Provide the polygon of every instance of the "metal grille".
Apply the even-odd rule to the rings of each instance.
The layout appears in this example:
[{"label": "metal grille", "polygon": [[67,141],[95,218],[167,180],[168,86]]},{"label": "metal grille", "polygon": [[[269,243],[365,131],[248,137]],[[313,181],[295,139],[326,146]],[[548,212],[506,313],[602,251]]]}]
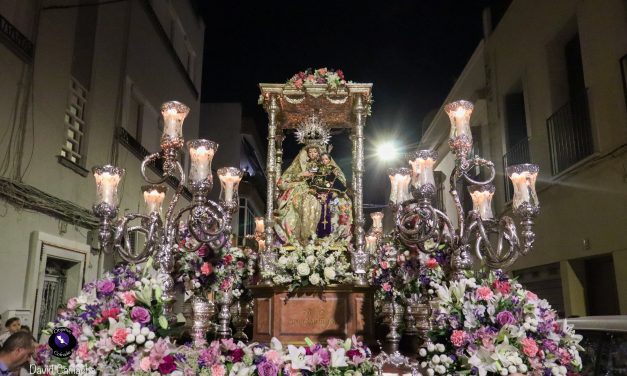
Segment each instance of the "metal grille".
[{"label": "metal grille", "polygon": [[41,305],[39,323],[40,335],[42,329],[45,329],[48,322],[53,321],[56,317],[56,311],[58,306],[64,303],[64,296],[63,298],[65,287],[66,277],[62,275],[57,275],[45,274],[42,292]]},{"label": "metal grille", "polygon": [[556,111],[552,116],[547,119],[547,123],[552,170],[552,174],[555,175],[565,170],[593,153],[593,140],[592,135],[588,100],[586,90],[584,92]]},{"label": "metal grille", "polygon": [[67,128],[66,133],[66,139],[61,151],[61,156],[76,164],[80,164],[82,156],[82,143],[84,135],[85,119],[85,109],[88,91],[73,77],[71,77],[70,84],[70,90],[68,100],[68,105],[65,114],[64,120]]},{"label": "metal grille", "polygon": [[446,175],[441,171],[434,171],[434,178],[436,185],[436,192],[435,207],[442,212],[447,212],[444,204],[445,185]]},{"label": "metal grille", "polygon": [[506,201],[511,201],[513,197],[513,187],[511,182],[507,174],[507,167],[509,166],[526,163],[530,163],[529,140],[526,138],[517,143],[513,146],[509,148],[508,152],[503,156],[503,169],[505,193],[505,197]]}]

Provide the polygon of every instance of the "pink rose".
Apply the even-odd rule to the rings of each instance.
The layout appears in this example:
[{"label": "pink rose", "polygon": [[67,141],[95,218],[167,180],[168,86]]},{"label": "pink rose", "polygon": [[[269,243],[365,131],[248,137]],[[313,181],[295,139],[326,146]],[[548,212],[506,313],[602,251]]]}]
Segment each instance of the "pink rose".
[{"label": "pink rose", "polygon": [[335,72],[341,80],[344,80],[345,79],[344,74],[342,70],[339,69]]},{"label": "pink rose", "polygon": [[72,310],[74,310],[78,305],[77,300],[74,296],[73,298],[70,298],[67,303],[67,309]]},{"label": "pink rose", "polygon": [[228,278],[222,282],[220,286],[221,290],[226,291],[230,290],[232,286],[232,281]]},{"label": "pink rose", "polygon": [[387,261],[381,261],[380,264],[381,268],[384,269],[384,270],[389,268],[389,265]]},{"label": "pink rose", "polygon": [[301,89],[303,85],[303,81],[302,78],[298,78],[298,79],[294,81],[294,85],[295,87],[300,89],[300,87]]},{"label": "pink rose", "polygon": [[529,357],[535,357],[539,350],[536,341],[530,338],[525,338],[520,341],[520,342],[523,348],[523,352]]},{"label": "pink rose", "polygon": [[224,376],[225,374],[225,369],[223,365],[219,364],[214,364],[211,368],[211,375],[214,376]]},{"label": "pink rose", "polygon": [[306,81],[315,82],[315,76],[312,74],[311,74],[306,77]]},{"label": "pink rose", "polygon": [[489,300],[493,297],[493,293],[491,289],[489,287],[485,286],[480,286],[476,291],[476,295],[478,299],[483,300]]},{"label": "pink rose", "polygon": [[116,345],[121,346],[125,344],[126,342],[127,332],[125,328],[117,328],[114,332],[113,337],[112,335],[112,340]]},{"label": "pink rose", "polygon": [[538,296],[535,293],[528,291],[527,290],[526,295],[527,300],[531,301],[535,301],[538,300]]},{"label": "pink rose", "polygon": [[202,274],[204,275],[208,275],[212,273],[212,267],[209,263],[205,262],[206,263],[203,263],[200,269]]},{"label": "pink rose", "polygon": [[237,267],[241,269],[242,268],[244,268],[244,262],[242,261],[237,261],[237,264],[236,262]]},{"label": "pink rose", "polygon": [[452,344],[456,347],[460,347],[463,345],[467,335],[464,331],[458,330],[454,330],[450,337]]},{"label": "pink rose", "polygon": [[273,350],[268,350],[264,355],[267,361],[271,362],[276,365],[280,365],[282,362],[282,356],[277,351]]},{"label": "pink rose", "polygon": [[392,288],[391,285],[387,282],[383,283],[382,286],[383,290],[387,292],[391,291]]},{"label": "pink rose", "polygon": [[149,372],[151,369],[151,363],[149,357],[143,357],[140,362],[140,369],[145,372]]},{"label": "pink rose", "polygon": [[430,269],[434,269],[439,265],[436,259],[434,258],[430,258],[426,261],[425,265]]},{"label": "pink rose", "polygon": [[129,291],[121,293],[121,296],[123,303],[126,306],[134,306],[136,301],[136,297],[134,291]]},{"label": "pink rose", "polygon": [[509,282],[507,281],[498,281],[498,280],[494,282],[494,288],[502,294],[505,295],[509,294],[511,291],[511,286]]},{"label": "pink rose", "polygon": [[318,70],[318,74],[321,75],[325,75],[327,72],[328,71],[327,68],[321,68]]}]

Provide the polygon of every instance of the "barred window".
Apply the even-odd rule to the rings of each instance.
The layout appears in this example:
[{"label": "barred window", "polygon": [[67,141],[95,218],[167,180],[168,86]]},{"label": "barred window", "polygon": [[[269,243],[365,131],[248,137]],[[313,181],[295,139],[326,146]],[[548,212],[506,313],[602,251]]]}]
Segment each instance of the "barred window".
[{"label": "barred window", "polygon": [[82,165],[83,160],[83,141],[85,125],[85,110],[88,92],[86,88],[81,85],[73,76],[70,80],[70,88],[68,98],[68,104],[65,113],[64,120],[66,127],[66,135],[65,142],[61,149],[61,156],[75,164]]}]

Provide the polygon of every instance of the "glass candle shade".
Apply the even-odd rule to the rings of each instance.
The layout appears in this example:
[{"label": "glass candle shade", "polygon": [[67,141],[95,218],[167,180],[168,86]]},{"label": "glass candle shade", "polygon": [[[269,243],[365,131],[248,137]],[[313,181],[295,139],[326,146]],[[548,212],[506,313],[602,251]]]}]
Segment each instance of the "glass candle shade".
[{"label": "glass candle shade", "polygon": [[212,141],[203,139],[188,141],[187,145],[189,150],[190,161],[189,180],[190,183],[195,184],[205,182],[212,184],[212,178],[211,165],[214,155],[218,148],[218,144]]},{"label": "glass candle shade", "polygon": [[447,104],[444,108],[450,119],[451,124],[450,139],[454,139],[463,136],[467,137],[471,144],[472,136],[470,126],[470,119],[474,106],[470,101],[460,100]]},{"label": "glass candle shade", "polygon": [[365,236],[366,246],[366,252],[373,254],[376,250],[377,241],[377,237],[373,234],[369,234]]},{"label": "glass candle shade", "polygon": [[257,239],[258,249],[259,252],[263,252],[264,251],[266,246],[265,241],[264,239]]},{"label": "glass candle shade", "polygon": [[221,183],[220,202],[231,203],[234,201],[237,201],[238,195],[238,187],[243,175],[242,171],[240,169],[233,167],[224,167],[219,169],[218,169],[217,173]]},{"label": "glass candle shade", "polygon": [[370,215],[372,219],[372,228],[378,231],[379,231],[383,228],[382,220],[384,216],[384,212],[374,212],[370,214]]},{"label": "glass candle shade", "polygon": [[473,205],[473,210],[478,212],[482,220],[486,220],[494,218],[491,204],[493,196],[495,189],[494,185],[490,184],[483,185],[472,185],[468,187],[468,190],[472,199]]},{"label": "glass candle shade", "polygon": [[104,203],[117,208],[119,204],[118,190],[118,186],[126,170],[110,165],[106,165],[104,166],[94,167],[92,171],[96,182],[97,200],[96,204],[102,204]]},{"label": "glass candle shade", "polygon": [[539,171],[539,166],[534,164],[520,164],[518,165],[514,165],[507,168],[507,172],[509,177],[512,182],[514,188],[514,192],[512,202],[513,209],[518,209],[522,204],[527,203],[534,207],[539,205],[539,201],[537,195],[535,186],[537,175]]},{"label": "glass candle shade", "polygon": [[433,173],[433,168],[438,157],[437,151],[427,150],[418,150],[410,155],[409,163],[412,168],[412,184],[414,188],[418,188],[426,184],[430,184],[435,186],[434,174]]},{"label": "glass candle shade", "polygon": [[258,234],[263,234],[264,232],[264,218],[262,217],[255,217],[255,233]]},{"label": "glass candle shade", "polygon": [[146,215],[154,212],[161,214],[162,208],[162,204],[164,200],[166,192],[166,187],[157,185],[146,185],[141,187],[143,194],[143,196],[146,208]]},{"label": "glass candle shade", "polygon": [[411,171],[407,168],[399,168],[395,169],[389,169],[388,171],[391,184],[390,198],[390,202],[394,204],[399,204],[411,198],[409,191],[409,185],[411,181]]},{"label": "glass candle shade", "polygon": [[165,149],[168,148],[179,148],[183,146],[183,133],[182,129],[183,123],[190,110],[188,106],[176,101],[170,101],[162,104],[161,109],[163,120],[163,133],[161,139],[161,147]]}]

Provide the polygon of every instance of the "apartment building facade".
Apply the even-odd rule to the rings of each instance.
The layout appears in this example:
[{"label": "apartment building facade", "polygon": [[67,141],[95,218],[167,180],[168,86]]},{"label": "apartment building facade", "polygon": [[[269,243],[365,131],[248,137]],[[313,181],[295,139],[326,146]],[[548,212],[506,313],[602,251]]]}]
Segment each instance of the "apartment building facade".
[{"label": "apartment building facade", "polygon": [[[512,188],[505,173],[506,166],[528,162],[539,164],[540,170],[537,186],[541,208],[534,230],[537,235],[535,250],[512,265],[512,271],[528,288],[538,291],[566,316],[613,314],[627,314],[627,213],[627,57],[627,3],[620,0],[579,1],[563,0],[549,2],[514,0],[493,30],[486,16],[485,36],[446,100],[468,99],[474,101],[473,136],[478,137],[477,153],[495,162],[498,173],[494,183],[497,191],[493,201],[496,213],[511,215]],[[453,159],[448,153],[445,141],[447,134],[440,131],[448,120],[441,110],[425,134],[423,144],[428,147],[439,147],[442,160],[437,168],[449,174]],[[452,203],[444,205],[450,210]]]},{"label": "apartment building facade", "polygon": [[[161,131],[160,103],[170,100],[179,100],[192,108],[184,126],[185,139],[199,138],[201,75],[204,40],[204,23],[189,0],[140,0],[96,3],[82,0],[3,1],[0,5],[0,60],[3,84],[0,88],[0,112],[9,115],[0,121],[0,133],[6,135],[0,142],[2,152],[0,238],[4,244],[0,249],[0,312],[12,314],[21,310],[36,334],[41,324],[54,315],[57,305],[76,295],[83,285],[114,265],[119,259],[95,252],[94,228],[98,221],[89,212],[95,197],[95,185],[90,171],[93,166],[110,163],[127,169],[120,190],[120,214],[142,210],[140,163],[145,155],[158,151]],[[156,165],[149,173],[160,173]]]}]

